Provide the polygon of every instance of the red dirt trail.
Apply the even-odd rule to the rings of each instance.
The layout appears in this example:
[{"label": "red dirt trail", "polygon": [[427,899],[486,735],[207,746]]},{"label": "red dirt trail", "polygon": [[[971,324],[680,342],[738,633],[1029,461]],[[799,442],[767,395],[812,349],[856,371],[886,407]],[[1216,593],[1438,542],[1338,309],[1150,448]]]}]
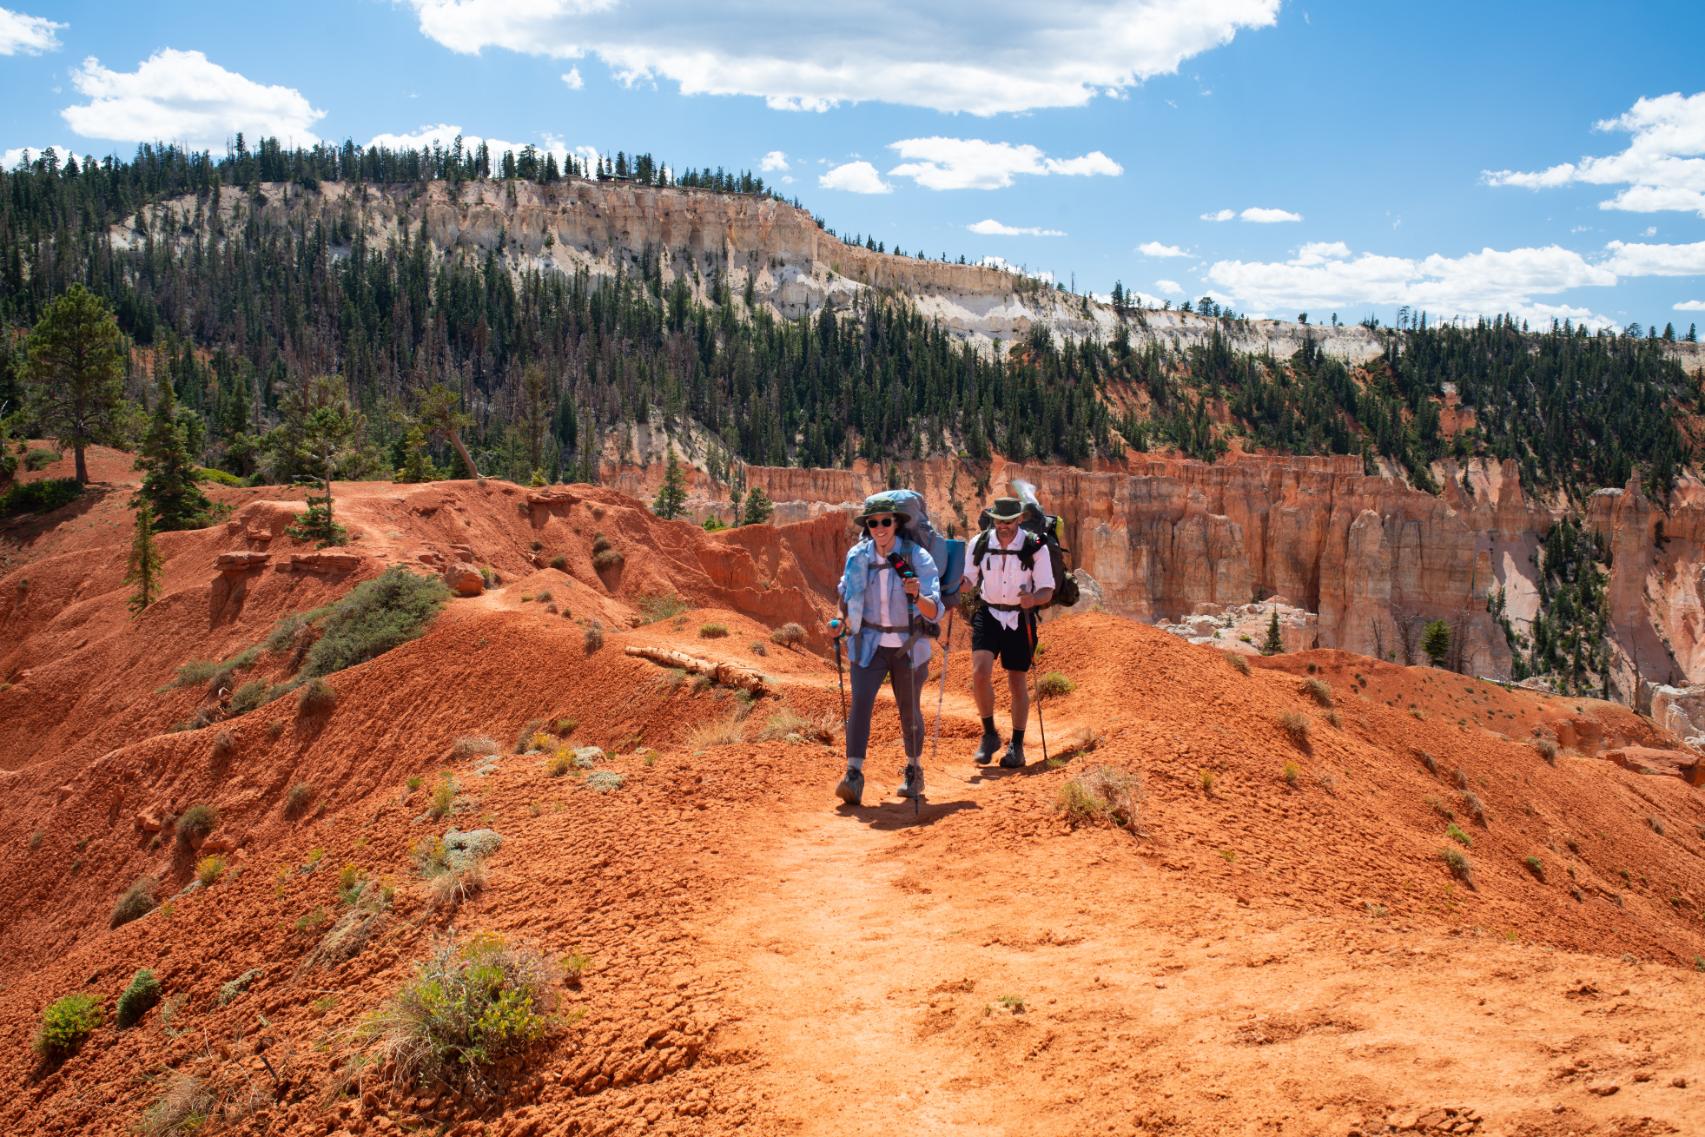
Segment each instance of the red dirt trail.
[{"label": "red dirt trail", "polygon": [[[504,483],[339,484],[336,504],[359,560],[277,571],[307,550],[282,533],[299,502],[277,487],[216,491],[230,521],[165,538],[167,596],[133,621],[124,607],[129,458],[94,452],[95,496],[48,519],[0,527],[0,937],[0,1133],[129,1134],[175,1072],[258,1091],[256,1111],[201,1132],[538,1134],[1392,1134],[1624,1135],[1705,1133],[1705,1069],[1696,1010],[1705,996],[1705,802],[1679,777],[1636,774],[1598,756],[1616,745],[1677,746],[1626,707],[1513,692],[1457,676],[1322,651],[1264,660],[1245,674],[1219,654],[1103,612],[1072,613],[1045,624],[1042,668],[1072,677],[1077,690],[1045,703],[1051,763],[1012,772],[975,768],[964,629],[956,632],[944,721],[921,818],[890,794],[900,770],[892,703],[879,703],[865,808],[835,808],[838,747],[814,740],[838,716],[835,669],[819,633],[797,650],[768,641],[779,623],[821,619],[847,531],[842,517],[708,535],[598,486],[531,491]],[[561,996],[581,1016],[543,1044],[483,1103],[395,1086],[376,1068],[339,1095],[336,1074],[363,1047],[358,1026],[448,932],[488,931],[592,964]],[[209,702],[205,685],[169,686],[185,661],[227,659],[387,566],[424,560],[486,565],[504,582],[474,600],[453,600],[424,637],[330,678],[338,703],[323,720],[299,714],[292,696],[201,730],[171,730]],[[451,824],[499,831],[484,890],[447,919],[432,909],[410,850]],[[339,870],[348,864],[395,887],[395,904],[352,960],[316,968],[314,910],[337,917]],[[1141,832],[1071,827],[1055,806],[1064,783],[1099,764],[1142,778]],[[568,718],[626,782],[607,794],[513,749],[525,723]],[[28,1043],[46,1003],[77,990],[103,998],[109,1022],[55,1072],[38,1069]],[[213,887],[182,894],[193,858],[150,830],[198,801],[216,804],[233,869]],[[762,673],[769,693],[752,702],[623,653],[627,646],[666,647]],[[155,969],[174,1008],[120,1032],[109,1017],[118,990],[142,966]],[[147,872],[170,903],[116,930],[106,926],[117,895]],[[215,556],[264,550],[270,560],[215,604]],[[425,792],[445,769],[461,784],[455,817],[431,822]],[[451,757],[456,739],[485,734],[502,745],[495,761]],[[242,678],[287,676],[288,654],[262,651]],[[596,533],[624,554],[614,575],[591,567]],[[1472,888],[1453,878],[1440,853],[1459,847],[1472,867]],[[643,624],[658,595],[680,596],[690,609]],[[305,814],[285,816],[288,790],[313,787]],[[254,968],[261,973],[229,1002],[219,987]],[[1564,743],[1553,766],[1530,742],[1541,735]],[[585,623],[605,626],[604,647],[587,653]],[[1311,676],[1327,683],[1330,709],[1303,688]],[[1281,722],[1290,713],[1307,722],[1300,746]]]}]

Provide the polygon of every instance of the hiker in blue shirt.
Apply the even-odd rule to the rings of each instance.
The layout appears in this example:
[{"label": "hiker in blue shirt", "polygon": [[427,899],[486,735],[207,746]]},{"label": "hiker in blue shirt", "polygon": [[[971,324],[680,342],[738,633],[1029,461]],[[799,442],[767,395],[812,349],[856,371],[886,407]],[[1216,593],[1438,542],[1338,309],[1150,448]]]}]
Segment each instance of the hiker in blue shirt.
[{"label": "hiker in blue shirt", "polygon": [[855,520],[864,533],[848,552],[838,591],[844,624],[830,633],[844,633],[851,676],[852,697],[845,730],[847,771],[835,790],[844,803],[860,805],[864,786],[863,769],[875,700],[885,678],[890,678],[898,707],[907,766],[898,794],[916,799],[923,794],[922,752],[926,733],[920,698],[933,648],[921,624],[941,618],[938,568],[929,553],[902,532],[912,520],[904,497],[881,493],[868,497]]}]

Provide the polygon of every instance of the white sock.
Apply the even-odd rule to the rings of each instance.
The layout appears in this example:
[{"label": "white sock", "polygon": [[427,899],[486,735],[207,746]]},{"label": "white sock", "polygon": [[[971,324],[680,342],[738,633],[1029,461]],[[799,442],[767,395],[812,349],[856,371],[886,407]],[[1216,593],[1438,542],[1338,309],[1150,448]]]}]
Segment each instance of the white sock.
[{"label": "white sock", "polygon": [[861,757],[848,757],[847,762],[848,769],[853,770],[862,771],[865,758]]}]

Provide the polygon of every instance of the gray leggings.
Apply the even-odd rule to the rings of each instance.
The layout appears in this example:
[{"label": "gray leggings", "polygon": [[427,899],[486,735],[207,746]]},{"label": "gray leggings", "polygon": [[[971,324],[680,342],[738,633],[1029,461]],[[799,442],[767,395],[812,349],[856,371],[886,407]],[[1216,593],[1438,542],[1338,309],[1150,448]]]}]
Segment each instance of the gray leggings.
[{"label": "gray leggings", "polygon": [[846,751],[849,759],[864,759],[867,749],[875,700],[885,678],[890,675],[901,722],[905,753],[909,761],[915,761],[922,756],[925,736],[925,726],[921,706],[921,692],[928,675],[927,663],[916,667],[910,661],[906,649],[898,647],[878,647],[868,666],[850,666],[852,697],[846,729]]}]

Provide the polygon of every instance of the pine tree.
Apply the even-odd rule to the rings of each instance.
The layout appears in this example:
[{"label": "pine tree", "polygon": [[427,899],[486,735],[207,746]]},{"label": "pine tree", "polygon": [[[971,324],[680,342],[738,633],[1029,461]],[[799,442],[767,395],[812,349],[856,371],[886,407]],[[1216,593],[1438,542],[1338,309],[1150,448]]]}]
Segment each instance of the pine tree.
[{"label": "pine tree", "polygon": [[403,483],[422,483],[436,480],[443,475],[430,456],[426,429],[418,423],[409,426],[402,441],[403,464],[397,469],[394,480]]},{"label": "pine tree", "polygon": [[1426,625],[1423,633],[1422,648],[1434,667],[1442,666],[1450,651],[1451,641],[1451,633],[1449,625],[1443,619],[1435,619]]},{"label": "pine tree", "polygon": [[1276,607],[1271,613],[1268,629],[1262,650],[1264,655],[1272,655],[1284,652],[1280,628],[1279,616]]},{"label": "pine tree", "polygon": [[27,350],[27,372],[34,412],[43,427],[74,449],[76,482],[87,485],[86,446],[122,440],[124,414],[123,379],[126,354],[116,320],[106,302],[78,283],[46,305],[29,336]]},{"label": "pine tree", "polygon": [[770,520],[774,512],[773,503],[761,486],[753,486],[747,495],[744,509],[739,523],[746,525],[763,524]]},{"label": "pine tree", "polygon": [[161,376],[160,390],[136,464],[145,471],[137,500],[151,508],[155,530],[162,532],[200,528],[207,524],[211,505],[197,481],[196,468],[169,375]]},{"label": "pine tree", "polygon": [[335,376],[317,377],[288,405],[283,444],[293,465],[319,481],[318,490],[310,489],[306,495],[307,511],[287,532],[297,540],[310,540],[320,547],[343,544],[347,531],[334,520],[331,482],[359,429],[359,421]]},{"label": "pine tree", "polygon": [[658,517],[668,520],[678,517],[684,508],[686,497],[685,476],[672,448],[667,457],[664,481],[652,504],[653,511]]},{"label": "pine tree", "polygon": [[155,531],[150,509],[141,506],[136,509],[135,531],[129,555],[124,583],[137,585],[137,589],[128,602],[132,614],[139,614],[158,599],[160,590],[161,558],[153,536]]},{"label": "pine tree", "polygon": [[470,478],[480,480],[479,472],[459,433],[473,424],[473,417],[457,409],[459,397],[442,384],[431,387],[422,394],[418,414],[419,420],[432,435],[443,438],[449,442],[462,460]]}]

